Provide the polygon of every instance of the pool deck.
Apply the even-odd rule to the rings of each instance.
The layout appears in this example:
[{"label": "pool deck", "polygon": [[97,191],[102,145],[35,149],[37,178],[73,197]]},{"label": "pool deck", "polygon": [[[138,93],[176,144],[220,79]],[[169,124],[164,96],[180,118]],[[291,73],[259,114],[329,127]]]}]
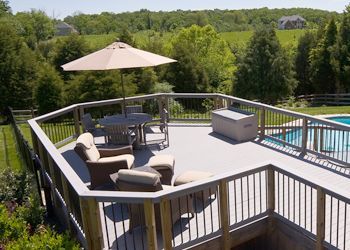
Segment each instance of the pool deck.
[{"label": "pool deck", "polygon": [[[272,161],[277,162],[279,167],[287,171],[311,181],[316,180],[343,191],[346,193],[350,188],[350,169],[344,168],[331,162],[309,156],[300,156],[299,153],[272,143],[267,141],[260,141],[258,140],[240,143],[212,132],[211,126],[207,125],[198,125],[170,124],[169,130],[170,140],[170,146],[165,148],[159,146],[159,144],[144,146],[140,149],[134,151],[136,167],[146,164],[151,156],[161,154],[170,154],[174,156],[176,160],[174,178],[179,175],[189,170],[209,171],[215,174],[224,173],[244,167],[253,165],[257,165]],[[84,163],[74,152],[75,141],[61,148],[60,151],[64,157],[70,164],[83,181],[88,185],[89,181],[89,175]],[[130,241],[135,241],[129,234],[126,238],[116,240],[117,236],[112,233],[113,237],[106,237],[106,231],[113,232],[115,225],[117,229],[128,225],[122,225],[120,220],[115,223],[110,219],[104,223],[104,235],[106,247],[123,249],[124,244],[131,244]],[[188,226],[179,230],[185,232],[184,237],[180,233],[175,236],[174,246],[184,242],[189,241],[188,237],[192,239],[188,230],[196,222],[192,219],[186,222]],[[218,215],[214,213],[214,218],[211,230],[215,233],[218,228]],[[350,220],[348,216],[343,224],[347,226],[346,236],[350,241]],[[197,214],[200,216],[209,216],[207,207]],[[217,212],[217,201],[214,201],[210,209]],[[315,199],[316,193],[312,196],[307,198],[308,202]],[[115,211],[119,208],[110,207],[111,204],[105,204]],[[311,212],[309,210],[311,216],[315,216],[317,211]],[[97,138],[95,142],[102,142],[102,138]],[[232,221],[238,220],[230,214]],[[265,191],[261,196],[266,196]],[[305,227],[310,226],[308,222]],[[242,217],[246,216],[242,212]],[[330,236],[326,233],[326,238]],[[136,242],[141,243],[136,238]],[[314,206],[312,210],[317,209]],[[295,216],[299,216],[296,212]]]}]

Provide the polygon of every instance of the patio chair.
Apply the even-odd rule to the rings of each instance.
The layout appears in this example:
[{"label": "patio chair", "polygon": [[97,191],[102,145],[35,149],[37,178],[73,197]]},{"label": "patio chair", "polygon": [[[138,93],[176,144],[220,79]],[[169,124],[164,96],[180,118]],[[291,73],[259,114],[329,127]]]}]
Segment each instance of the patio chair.
[{"label": "patio chair", "polygon": [[126,106],[125,108],[126,114],[137,113],[143,113],[143,110],[142,105],[129,105],[131,106]]},{"label": "patio chair", "polygon": [[[146,192],[154,192],[175,187],[167,185],[162,185],[160,181],[160,174],[155,170],[149,167],[149,170],[137,171],[136,168],[132,170],[126,170],[122,169],[117,173],[110,176],[111,179],[114,183],[117,191]],[[181,220],[181,215],[188,214],[192,215],[188,217],[193,217],[194,213],[193,204],[193,199],[191,195],[186,195],[179,198],[175,198],[170,200],[171,208],[171,221],[174,225],[180,218]],[[128,206],[130,219],[129,228],[129,234],[136,228],[140,226],[145,227],[145,222],[143,205],[139,204],[131,204]],[[161,224],[160,211],[160,207],[159,203],[155,203],[156,227],[159,232],[161,229]]]},{"label": "patio chair", "polygon": [[133,155],[133,151],[131,146],[128,146],[120,148],[98,149],[94,143],[92,134],[87,132],[81,135],[77,138],[76,145],[74,149],[81,159],[85,162],[88,169],[90,175],[91,183],[90,188],[95,189],[98,187],[105,186],[111,183],[109,175],[117,172],[121,169],[129,169],[133,167],[135,159]]},{"label": "patio chair", "polygon": [[[169,114],[167,110],[163,109],[160,115],[160,119],[155,121],[154,121],[144,124],[143,129],[143,138],[146,145],[150,142],[155,142],[166,143],[166,146],[169,147],[169,139],[168,126]],[[154,135],[158,134],[162,136],[155,137],[151,140],[147,141],[147,133],[150,134]]]},{"label": "patio chair", "polygon": [[105,126],[106,136],[107,138],[107,142],[111,144],[124,145],[133,145],[137,138],[136,137],[136,127],[132,127],[132,129],[129,125],[123,124],[115,124],[111,125]]},{"label": "patio chair", "polygon": [[105,138],[106,134],[106,133],[103,128],[97,128],[95,123],[94,122],[90,113],[87,113],[82,116],[82,120],[81,120],[83,127],[83,131],[85,132],[89,132],[95,137],[104,136]]}]

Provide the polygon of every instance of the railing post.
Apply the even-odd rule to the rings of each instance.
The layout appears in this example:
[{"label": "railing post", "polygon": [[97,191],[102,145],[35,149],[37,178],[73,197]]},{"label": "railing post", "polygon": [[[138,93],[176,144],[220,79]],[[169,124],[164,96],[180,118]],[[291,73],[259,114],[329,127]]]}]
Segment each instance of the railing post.
[{"label": "railing post", "polygon": [[162,232],[163,240],[163,246],[165,250],[171,250],[172,248],[172,229],[171,216],[170,201],[166,198],[162,198],[160,204],[160,209],[161,215],[160,213],[161,219]]},{"label": "railing post", "polygon": [[325,237],[325,193],[321,187],[318,187],[317,190],[317,222],[316,241],[316,249],[319,250],[324,249],[323,244]]},{"label": "railing post", "polygon": [[260,139],[263,139],[265,136],[265,108],[261,108],[260,111]]},{"label": "railing post", "polygon": [[68,184],[67,180],[63,172],[60,172],[61,176],[61,179],[63,191],[63,198],[65,202],[67,210],[67,216],[66,220],[67,226],[70,232],[72,232],[72,230],[70,222],[71,205],[69,193]]},{"label": "railing post", "polygon": [[313,147],[314,151],[316,151],[317,153],[318,149],[318,129],[315,125],[314,130],[314,138]]},{"label": "railing post", "polygon": [[82,118],[84,114],[84,107],[80,106],[79,109],[79,120],[82,120]]},{"label": "railing post", "polygon": [[80,198],[80,203],[83,225],[83,231],[84,231],[87,244],[89,250],[99,250],[104,248],[104,244],[102,230],[102,229],[99,206],[97,201],[93,198]]},{"label": "railing post", "polygon": [[267,183],[268,201],[267,208],[269,216],[270,216],[274,213],[275,207],[275,172],[272,165],[270,165],[267,170]]},{"label": "railing post", "polygon": [[220,210],[220,215],[222,234],[222,244],[221,249],[223,249],[227,250],[231,249],[231,241],[229,229],[229,218],[228,197],[228,184],[225,180],[221,180],[219,184],[219,193],[220,197],[219,202],[220,202],[219,206]]},{"label": "railing post", "polygon": [[52,196],[51,193],[51,189],[50,185],[47,180],[45,174],[45,164],[48,168],[48,163],[45,159],[45,153],[42,145],[40,141],[38,140],[37,139],[38,150],[38,154],[41,164],[40,172],[41,174],[41,178],[43,182],[42,187],[44,191],[45,199],[45,203],[47,212],[49,217],[54,215],[53,204]]},{"label": "railing post", "polygon": [[150,250],[154,250],[158,249],[157,244],[157,237],[155,221],[155,216],[154,205],[151,199],[146,199],[144,202],[144,210],[146,225],[146,231],[148,243],[148,249]]},{"label": "railing post", "polygon": [[77,107],[78,108],[74,108],[73,112],[74,118],[75,132],[77,138],[80,134],[81,133],[80,128],[80,121],[79,112],[79,108]]},{"label": "railing post", "polygon": [[307,118],[304,117],[302,120],[302,139],[301,152],[302,154],[306,154],[307,146],[308,132],[308,128],[307,124],[308,122]]}]

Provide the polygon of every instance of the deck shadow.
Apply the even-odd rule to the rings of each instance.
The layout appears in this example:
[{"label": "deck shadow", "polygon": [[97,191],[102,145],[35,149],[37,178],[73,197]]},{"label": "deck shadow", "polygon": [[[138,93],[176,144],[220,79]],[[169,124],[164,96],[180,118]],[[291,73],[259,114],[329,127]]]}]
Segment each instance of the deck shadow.
[{"label": "deck shadow", "polygon": [[223,141],[232,145],[237,145],[235,144],[243,143],[238,141],[237,141],[225,136],[215,132],[210,132],[208,135],[215,138]]}]

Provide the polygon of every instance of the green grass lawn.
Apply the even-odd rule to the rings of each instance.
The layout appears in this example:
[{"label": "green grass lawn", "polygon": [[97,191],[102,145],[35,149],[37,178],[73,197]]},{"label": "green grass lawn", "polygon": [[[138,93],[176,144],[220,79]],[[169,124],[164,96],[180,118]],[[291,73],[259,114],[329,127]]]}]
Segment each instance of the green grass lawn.
[{"label": "green grass lawn", "polygon": [[[117,40],[118,34],[112,33],[113,34],[93,35],[82,35],[93,50],[101,49]],[[307,30],[276,30],[276,34],[280,41],[283,46],[294,46],[297,44],[299,37],[303,35]],[[240,46],[245,46],[249,40],[253,33],[253,31],[238,31],[236,32],[226,32],[220,33],[221,37],[231,44],[236,44]],[[154,31],[141,31],[133,34],[136,42],[139,46],[146,43],[153,35]],[[169,41],[174,33],[167,32],[163,33],[161,38],[165,41]]]},{"label": "green grass lawn", "polygon": [[29,124],[25,123],[24,124],[20,124],[18,125],[20,129],[23,136],[24,136],[25,140],[27,140],[30,146],[32,147],[33,144],[32,143],[31,131],[30,130]]},{"label": "green grass lawn", "polygon": [[[303,35],[306,31],[307,30],[276,30],[276,34],[282,46],[293,46],[297,44],[299,37]],[[220,33],[221,37],[231,44],[236,44],[240,46],[245,46],[246,44],[249,40],[253,33],[253,31],[243,31],[239,32],[226,32]]]},{"label": "green grass lawn", "polygon": [[19,154],[16,147],[15,138],[12,129],[13,128],[9,125],[1,125],[0,128],[0,170],[9,167],[16,171],[23,169],[24,167],[21,161]]},{"label": "green grass lawn", "polygon": [[288,109],[293,111],[307,114],[312,115],[317,115],[336,114],[350,114],[350,106],[324,106],[320,107],[314,107],[296,108],[288,108]]}]

